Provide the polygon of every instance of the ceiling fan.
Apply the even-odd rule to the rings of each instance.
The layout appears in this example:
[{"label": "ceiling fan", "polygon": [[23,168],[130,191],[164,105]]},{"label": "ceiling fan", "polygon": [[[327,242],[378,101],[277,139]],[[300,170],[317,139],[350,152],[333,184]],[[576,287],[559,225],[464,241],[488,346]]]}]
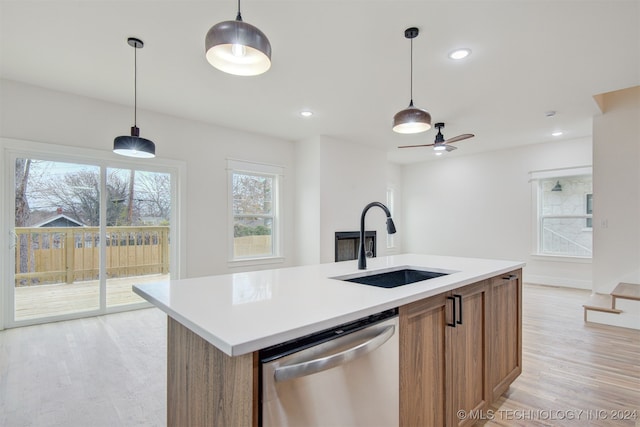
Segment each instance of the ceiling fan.
[{"label": "ceiling fan", "polygon": [[449,152],[458,148],[449,144],[470,138],[474,137],[474,134],[462,134],[445,140],[441,130],[446,125],[441,122],[434,125],[438,130],[435,140],[433,144],[424,144],[416,145],[400,146],[397,148],[407,148],[422,147],[433,146],[434,151],[439,152],[445,151]]}]

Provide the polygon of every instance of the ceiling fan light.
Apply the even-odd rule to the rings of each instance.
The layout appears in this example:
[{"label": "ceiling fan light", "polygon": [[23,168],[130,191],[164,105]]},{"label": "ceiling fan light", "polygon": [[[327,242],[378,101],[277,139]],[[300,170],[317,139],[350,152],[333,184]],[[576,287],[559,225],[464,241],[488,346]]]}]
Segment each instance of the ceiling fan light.
[{"label": "ceiling fan light", "polygon": [[241,20],[219,22],[208,31],[205,40],[205,49],[207,61],[217,69],[230,74],[242,76],[254,76],[266,72],[271,66],[271,45],[265,34],[256,27]]},{"label": "ceiling fan light", "polygon": [[446,145],[443,143],[439,144],[435,144],[433,148],[434,151],[439,151],[437,152],[445,151],[446,149]]},{"label": "ceiling fan light", "polygon": [[413,134],[423,132],[429,130],[431,127],[431,116],[426,110],[411,106],[395,114],[393,121],[393,131],[403,134]]}]

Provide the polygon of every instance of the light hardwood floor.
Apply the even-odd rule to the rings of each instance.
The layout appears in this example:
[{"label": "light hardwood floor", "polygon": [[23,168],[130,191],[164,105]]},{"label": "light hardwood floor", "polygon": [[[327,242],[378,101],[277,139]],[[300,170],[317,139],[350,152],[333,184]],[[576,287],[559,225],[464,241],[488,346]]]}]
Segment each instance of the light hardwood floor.
[{"label": "light hardwood floor", "polygon": [[[0,331],[0,425],[9,427],[30,426],[98,427],[103,426],[165,426],[166,419],[166,315],[154,308],[92,318]],[[529,285],[525,285],[523,311],[523,373],[491,410],[481,415],[491,419],[484,426],[640,426],[636,419],[612,420],[614,415],[636,414],[640,419],[640,332],[610,327],[584,324],[581,305],[588,295],[587,291]]]},{"label": "light hardwood floor", "polygon": [[116,426],[165,426],[166,417],[166,314],[155,308],[151,308],[90,318],[11,329],[0,332],[0,426],[8,427],[31,426],[89,427]]},{"label": "light hardwood floor", "polygon": [[523,372],[506,393],[491,407],[493,413],[484,426],[640,426],[640,331],[593,324],[584,324],[582,304],[589,295],[588,291],[525,284],[523,292]]}]

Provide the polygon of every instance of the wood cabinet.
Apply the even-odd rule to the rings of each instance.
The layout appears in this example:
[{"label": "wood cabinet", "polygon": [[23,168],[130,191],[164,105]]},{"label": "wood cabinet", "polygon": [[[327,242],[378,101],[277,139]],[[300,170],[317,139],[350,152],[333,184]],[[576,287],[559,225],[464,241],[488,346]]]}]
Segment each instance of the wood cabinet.
[{"label": "wood cabinet", "polygon": [[507,390],[509,386],[520,374],[522,369],[522,275],[521,269],[510,273],[490,279],[490,335],[489,341],[490,356],[489,381],[491,389],[491,399],[495,400]]},{"label": "wood cabinet", "polygon": [[399,307],[400,327],[400,426],[445,426],[446,413],[445,396],[447,390],[445,376],[446,356],[447,317],[452,318],[447,307],[451,305],[446,294],[442,294]]},{"label": "wood cabinet", "polygon": [[257,353],[233,357],[228,356],[194,332],[168,316],[167,381],[167,427],[224,427],[233,426],[254,427],[258,426],[258,379],[257,372],[258,364]]},{"label": "wood cabinet", "polygon": [[481,414],[495,399],[501,395],[521,372],[521,270],[473,284],[400,307],[400,425],[404,427],[413,426],[427,427],[458,426],[472,425],[476,420],[472,417],[458,417],[458,411]]},{"label": "wood cabinet", "polygon": [[487,408],[490,399],[487,379],[488,361],[488,325],[489,319],[488,302],[488,283],[484,281],[452,292],[453,299],[451,303],[456,303],[456,323],[455,327],[448,326],[447,330],[449,337],[449,362],[446,371],[448,377],[450,390],[447,396],[450,400],[447,410],[449,421],[446,425],[457,426],[465,426],[473,424],[472,419],[458,416],[458,410],[464,410],[467,414],[473,411],[478,412]]},{"label": "wood cabinet", "polygon": [[[404,427],[434,427],[467,426],[473,424],[475,417],[458,417],[458,411],[480,414],[503,393],[521,372],[522,358],[522,298],[521,269],[472,284],[399,307],[400,371],[400,425]],[[168,330],[167,388],[167,426],[241,426],[254,427],[259,424],[259,380],[257,352],[235,357],[228,356],[195,333],[169,317]]]},{"label": "wood cabinet", "polygon": [[470,425],[472,420],[458,418],[457,413],[460,409],[467,412],[484,410],[488,403],[488,386],[486,373],[488,369],[487,348],[489,315],[487,301],[488,283],[485,281],[409,304],[400,308],[400,426],[459,426]]}]

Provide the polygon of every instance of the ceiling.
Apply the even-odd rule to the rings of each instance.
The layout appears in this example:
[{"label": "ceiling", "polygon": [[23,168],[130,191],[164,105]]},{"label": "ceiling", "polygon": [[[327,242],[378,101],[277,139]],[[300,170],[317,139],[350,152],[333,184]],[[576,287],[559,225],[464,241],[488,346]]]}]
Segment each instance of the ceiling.
[{"label": "ceiling", "polygon": [[[242,2],[243,20],[260,28],[269,38],[273,49],[271,70],[257,77],[240,77],[224,74],[207,64],[204,54],[204,38],[209,28],[218,22],[235,19],[236,1],[155,0],[104,0],[62,1],[0,0],[0,74],[4,78],[129,106],[133,104],[133,50],[125,40],[132,35],[143,40],[146,46],[138,53],[138,108],[295,141],[322,135],[385,149],[391,162],[408,163],[435,158],[430,148],[396,149],[397,145],[433,143],[435,129],[419,135],[396,135],[391,129],[392,115],[409,105],[410,42],[403,37],[405,28],[416,25],[421,33],[414,41],[414,103],[430,112],[434,122],[445,122],[444,136],[448,138],[463,133],[474,133],[477,137],[456,143],[459,149],[446,155],[453,156],[543,142],[591,136],[591,118],[600,112],[591,96],[640,84],[640,1],[610,0],[595,1],[499,0],[490,1],[310,0],[246,0]],[[463,61],[452,61],[446,54],[457,47],[469,47],[473,53]],[[144,110],[137,119],[146,137],[154,139],[153,129],[144,126]],[[308,119],[298,114],[304,108],[315,113]],[[551,137],[553,130],[563,130],[563,136]],[[555,117],[546,117],[546,111],[557,111]],[[155,138],[161,155],[162,143]]]}]

